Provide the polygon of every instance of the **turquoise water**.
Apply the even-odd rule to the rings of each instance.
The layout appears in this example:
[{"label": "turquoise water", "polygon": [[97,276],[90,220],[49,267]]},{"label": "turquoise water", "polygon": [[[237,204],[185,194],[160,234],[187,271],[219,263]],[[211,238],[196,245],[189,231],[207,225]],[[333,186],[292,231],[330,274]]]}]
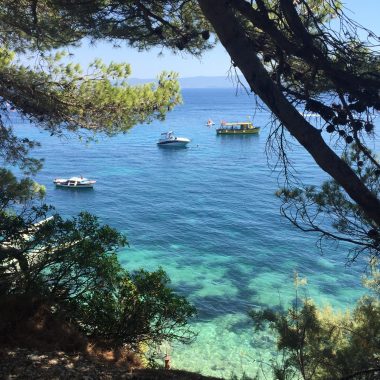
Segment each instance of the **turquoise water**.
[{"label": "turquoise water", "polygon": [[[279,183],[279,171],[270,171],[265,152],[270,116],[265,111],[256,111],[254,122],[263,127],[260,136],[215,136],[215,128],[206,128],[205,123],[210,117],[218,124],[222,118],[229,121],[245,120],[254,108],[254,98],[242,93],[237,96],[233,90],[183,90],[184,103],[168,116],[166,121],[134,127],[129,133],[111,139],[100,136],[98,142],[85,145],[72,136],[59,139],[22,124],[17,125],[18,132],[41,141],[42,145],[37,154],[45,158],[45,166],[36,179],[47,187],[47,202],[55,205],[58,211],[67,216],[75,215],[81,210],[87,210],[99,216],[101,220],[122,231],[127,235],[130,246],[119,253],[120,261],[129,269],[144,267],[153,270],[160,266],[168,272],[177,291],[185,295],[197,306],[199,314],[193,325],[199,336],[191,346],[174,345],[171,349],[173,367],[198,371],[206,374],[228,377],[231,373],[252,375],[262,363],[268,362],[273,348],[272,340],[268,333],[254,333],[246,312],[253,307],[287,305],[294,297],[293,276],[294,270],[308,279],[308,293],[321,304],[331,303],[342,308],[350,306],[361,294],[360,279],[361,267],[359,263],[351,267],[345,266],[347,251],[342,247],[328,247],[322,256],[316,244],[317,236],[300,233],[279,215],[280,202],[274,195]],[[319,184],[325,177],[303,150],[293,145],[291,155],[295,169],[307,183]],[[81,175],[98,180],[94,190],[76,191],[54,188],[52,178]],[[176,150],[160,149],[155,144],[160,132],[174,130],[177,135],[189,137],[192,141],[188,149]]]}]

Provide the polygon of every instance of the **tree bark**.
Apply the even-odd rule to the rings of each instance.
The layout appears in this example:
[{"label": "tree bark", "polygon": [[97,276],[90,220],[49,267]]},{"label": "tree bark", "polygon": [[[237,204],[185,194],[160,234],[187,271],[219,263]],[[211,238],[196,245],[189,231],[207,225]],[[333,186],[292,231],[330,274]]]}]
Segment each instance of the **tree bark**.
[{"label": "tree bark", "polygon": [[339,158],[323,139],[320,131],[307,122],[287,99],[270,77],[257,55],[253,43],[247,36],[240,20],[233,11],[229,0],[197,0],[203,13],[213,27],[221,42],[229,54],[233,62],[242,72],[250,87],[263,101],[285,127],[311,155],[319,166],[340,184],[351,198],[360,206],[368,218],[380,226],[380,201],[363,183],[346,162]]}]

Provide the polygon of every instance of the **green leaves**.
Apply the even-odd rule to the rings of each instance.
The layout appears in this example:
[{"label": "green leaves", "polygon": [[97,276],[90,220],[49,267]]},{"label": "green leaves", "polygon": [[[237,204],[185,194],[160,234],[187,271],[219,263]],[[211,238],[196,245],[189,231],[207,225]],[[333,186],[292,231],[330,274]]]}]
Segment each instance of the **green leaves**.
[{"label": "green leaves", "polygon": [[95,60],[85,71],[77,64],[60,62],[66,54],[59,52],[39,58],[39,66],[32,68],[13,62],[14,53],[2,47],[0,55],[0,90],[2,99],[0,107],[3,118],[0,114],[0,159],[12,165],[18,165],[25,174],[35,174],[42,166],[42,160],[37,160],[29,157],[30,151],[39,144],[27,139],[19,139],[13,134],[10,113],[15,112],[25,120],[58,136],[72,131],[88,140],[94,138],[84,131],[100,132],[110,135],[125,132],[138,123],[149,123],[155,119],[163,120],[168,112],[181,102],[181,96],[176,74],[163,72],[158,78],[156,83],[150,83],[139,86],[130,86],[127,79],[131,71],[129,64],[111,63],[107,66],[100,60]]},{"label": "green leaves", "polygon": [[57,59],[61,58],[61,53],[40,62],[41,69],[36,70],[10,63],[0,68],[0,80],[7,83],[6,87],[2,88],[3,96],[26,118],[53,133],[62,134],[67,129],[71,131],[78,131],[82,129],[89,129],[96,132],[104,132],[110,135],[120,132],[124,132],[137,123],[148,123],[155,118],[163,119],[168,111],[181,102],[177,77],[174,73],[163,73],[159,76],[157,84],[152,83],[139,86],[130,86],[127,82],[130,71],[129,65],[112,63],[106,66],[99,60],[94,61],[89,67],[85,74],[79,65],[70,64],[61,64]]},{"label": "green leaves", "polygon": [[35,199],[42,199],[45,194],[45,190],[44,186],[39,185],[28,177],[19,181],[16,178],[10,171],[2,168],[0,168],[0,210],[4,211],[8,208],[17,204],[22,204]]},{"label": "green leaves", "polygon": [[274,374],[281,375],[278,379],[291,379],[297,376],[306,380],[338,379],[359,372],[379,367],[380,349],[378,343],[380,336],[380,304],[378,298],[364,297],[358,301],[352,313],[343,313],[335,312],[330,308],[318,308],[309,300],[302,300],[297,297],[295,304],[286,312],[276,312],[266,309],[249,313],[255,322],[262,326],[264,322],[268,323],[271,329],[277,336],[277,349],[282,355],[283,359],[281,363],[273,363]]},{"label": "green leaves", "polygon": [[[108,226],[101,226],[96,217],[86,213],[82,213],[76,218],[65,220],[57,215],[37,226],[23,225],[24,230],[29,231],[27,238],[15,239],[0,232],[13,249],[11,253],[4,249],[5,240],[0,246],[0,296],[6,296],[10,294],[28,295],[45,300],[58,313],[64,313],[77,328],[92,338],[104,341],[114,347],[129,344],[137,348],[143,342],[158,344],[165,340],[178,340],[184,343],[190,342],[195,336],[188,326],[188,322],[195,314],[195,308],[188,303],[185,298],[176,294],[170,287],[170,280],[162,269],[152,272],[140,270],[132,274],[122,268],[117,259],[116,250],[127,243],[124,236]],[[6,278],[2,273],[6,269],[7,273]],[[21,228],[15,228],[16,235]],[[17,260],[21,265],[16,265]]]},{"label": "green leaves", "polygon": [[81,302],[84,306],[79,311],[78,318],[85,324],[87,333],[98,338],[105,339],[116,344],[128,343],[136,347],[143,342],[152,343],[159,346],[163,341],[175,339],[187,344],[196,336],[187,326],[188,320],[195,315],[195,309],[182,297],[175,294],[169,286],[169,280],[163,269],[152,272],[141,270],[131,274],[125,271],[119,271],[118,282],[111,288],[104,283],[93,292],[84,295]]},{"label": "green leaves", "polygon": [[95,40],[99,39],[116,40],[122,39],[132,46],[142,50],[154,46],[164,46],[173,49],[183,49],[196,55],[213,45],[207,41],[209,26],[202,14],[197,3],[193,1],[176,1],[172,0],[160,1],[91,1],[78,0],[74,3],[66,0],[52,1],[41,0],[37,2],[30,0],[22,0],[18,2],[11,0],[1,1],[0,8],[0,29],[9,31],[4,37],[5,44],[16,51],[37,50],[45,51],[63,46],[76,45],[85,37]]}]

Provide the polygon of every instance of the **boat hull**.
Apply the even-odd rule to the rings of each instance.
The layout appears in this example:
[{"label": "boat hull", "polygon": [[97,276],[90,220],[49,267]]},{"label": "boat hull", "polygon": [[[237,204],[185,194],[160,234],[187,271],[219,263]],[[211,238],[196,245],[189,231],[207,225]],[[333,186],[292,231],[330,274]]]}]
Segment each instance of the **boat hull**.
[{"label": "boat hull", "polygon": [[232,129],[220,128],[216,130],[217,135],[255,135],[259,133],[260,132],[260,128],[258,127],[250,129]]},{"label": "boat hull", "polygon": [[79,189],[84,188],[88,189],[89,188],[93,188],[93,184],[75,185],[67,184],[55,183],[56,187],[65,188]]},{"label": "boat hull", "polygon": [[159,142],[156,144],[160,147],[169,148],[182,148],[186,147],[189,142],[190,141],[181,141],[176,140],[176,141]]}]

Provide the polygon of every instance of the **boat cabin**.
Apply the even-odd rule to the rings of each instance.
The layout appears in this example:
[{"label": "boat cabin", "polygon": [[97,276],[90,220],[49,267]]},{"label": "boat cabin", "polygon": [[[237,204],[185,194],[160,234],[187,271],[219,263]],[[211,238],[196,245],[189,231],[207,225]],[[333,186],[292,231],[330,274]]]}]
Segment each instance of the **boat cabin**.
[{"label": "boat cabin", "polygon": [[255,134],[259,133],[261,127],[257,127],[253,126],[252,122],[221,122],[221,127],[216,130],[218,135],[229,134]]}]

